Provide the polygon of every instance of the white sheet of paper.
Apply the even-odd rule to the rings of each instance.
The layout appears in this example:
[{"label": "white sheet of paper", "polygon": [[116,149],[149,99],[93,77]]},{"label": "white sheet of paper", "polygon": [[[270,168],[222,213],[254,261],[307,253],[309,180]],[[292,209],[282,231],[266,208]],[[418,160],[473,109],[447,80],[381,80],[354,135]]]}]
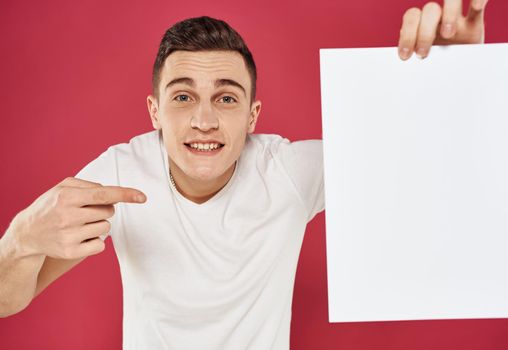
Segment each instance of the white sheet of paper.
[{"label": "white sheet of paper", "polygon": [[340,322],[466,318],[508,318],[508,44],[434,47],[426,60],[413,58],[405,63],[398,58],[396,48],[354,49],[321,49],[320,56],[325,169],[327,266],[330,322]]}]

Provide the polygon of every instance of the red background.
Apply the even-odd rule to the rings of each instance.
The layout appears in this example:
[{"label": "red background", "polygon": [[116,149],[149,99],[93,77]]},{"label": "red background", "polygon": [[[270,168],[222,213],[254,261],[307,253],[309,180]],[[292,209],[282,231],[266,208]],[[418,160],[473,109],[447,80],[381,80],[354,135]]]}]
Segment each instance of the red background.
[{"label": "red background", "polygon": [[[0,215],[0,230],[4,231],[14,214],[28,205],[40,194],[66,177],[75,173],[110,145],[127,141],[130,137],[151,130],[144,97],[150,93],[151,68],[161,36],[167,27],[179,20],[192,16],[208,15],[224,19],[241,33],[253,52],[259,71],[259,97],[264,104],[257,132],[279,133],[293,140],[321,137],[319,77],[319,48],[396,46],[402,14],[408,7],[424,5],[422,0],[310,0],[238,2],[221,1],[26,1],[2,0],[0,7],[0,69],[1,129],[0,148],[2,208]],[[508,320],[462,320],[328,324],[324,216],[320,213],[308,227],[299,263],[294,294],[291,342],[291,349],[464,349],[508,349]],[[86,261],[48,288],[25,311],[6,319],[0,319],[0,349],[117,349],[121,347],[122,294],[118,265],[109,242],[107,251]],[[508,42],[508,1],[491,0],[487,13],[487,42]],[[470,92],[474,99],[474,85]]]}]

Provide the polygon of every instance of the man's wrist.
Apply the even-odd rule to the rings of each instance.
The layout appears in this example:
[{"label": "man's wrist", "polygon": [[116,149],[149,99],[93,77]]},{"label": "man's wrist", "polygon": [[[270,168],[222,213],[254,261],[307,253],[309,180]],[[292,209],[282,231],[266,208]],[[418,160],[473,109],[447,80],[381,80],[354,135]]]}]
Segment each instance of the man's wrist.
[{"label": "man's wrist", "polygon": [[0,258],[4,259],[13,260],[18,260],[27,258],[35,256],[41,256],[42,254],[35,252],[27,247],[23,242],[22,235],[22,230],[21,226],[17,221],[15,217],[6,231],[4,235],[0,240]]}]

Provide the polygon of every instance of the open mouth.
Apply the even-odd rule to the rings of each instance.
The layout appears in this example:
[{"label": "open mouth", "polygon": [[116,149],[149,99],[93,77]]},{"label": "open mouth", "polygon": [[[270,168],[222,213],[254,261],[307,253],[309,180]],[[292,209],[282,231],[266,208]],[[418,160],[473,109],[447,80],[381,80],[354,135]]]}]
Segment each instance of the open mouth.
[{"label": "open mouth", "polygon": [[224,144],[220,143],[213,142],[211,143],[184,143],[184,144],[189,150],[193,152],[204,153],[215,153],[221,150],[224,146]]}]

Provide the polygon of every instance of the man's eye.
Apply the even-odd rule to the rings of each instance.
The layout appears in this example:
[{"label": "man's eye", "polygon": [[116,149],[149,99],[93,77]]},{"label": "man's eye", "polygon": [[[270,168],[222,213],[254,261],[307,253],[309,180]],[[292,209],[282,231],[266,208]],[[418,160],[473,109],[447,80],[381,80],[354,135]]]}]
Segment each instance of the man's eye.
[{"label": "man's eye", "polygon": [[188,102],[190,101],[190,97],[187,95],[179,95],[174,98],[174,100],[175,100],[179,102]]},{"label": "man's eye", "polygon": [[236,99],[232,98],[234,97],[228,96],[223,96],[225,97],[221,97],[220,100],[223,103],[230,104],[236,102]]}]

